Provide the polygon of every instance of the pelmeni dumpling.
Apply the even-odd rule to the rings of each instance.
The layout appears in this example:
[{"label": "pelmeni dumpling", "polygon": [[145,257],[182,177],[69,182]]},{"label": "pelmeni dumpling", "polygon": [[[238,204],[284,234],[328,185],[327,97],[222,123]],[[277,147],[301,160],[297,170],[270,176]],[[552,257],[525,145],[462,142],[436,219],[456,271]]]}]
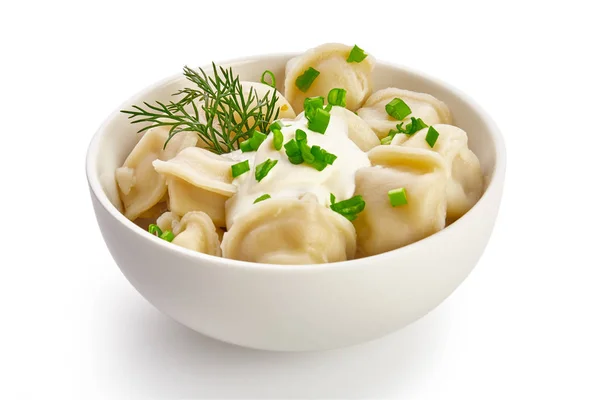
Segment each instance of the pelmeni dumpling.
[{"label": "pelmeni dumpling", "polygon": [[[443,102],[428,94],[415,92],[396,88],[386,88],[378,91],[372,94],[366,101],[362,108],[357,111],[358,116],[364,120],[380,138],[387,136],[390,130],[396,129],[396,125],[403,121],[405,126],[411,120],[410,117],[421,118],[427,125],[440,124],[452,124],[452,116],[447,106]],[[409,106],[412,112],[404,120],[399,121],[389,115],[386,111],[385,106],[396,98],[400,98]]]},{"label": "pelmeni dumpling", "polygon": [[125,216],[131,220],[135,220],[141,214],[148,210],[161,201],[166,192],[165,178],[156,172],[152,164],[154,160],[168,160],[185,148],[196,145],[198,138],[195,132],[182,132],[174,136],[164,150],[163,148],[169,134],[168,128],[159,127],[149,129],[142,137],[126,159],[122,167],[116,169],[115,176],[125,210]]},{"label": "pelmeni dumpling", "polygon": [[[343,88],[347,91],[346,98],[347,108],[353,111],[359,108],[371,92],[371,74],[375,64],[374,58],[369,55],[359,63],[346,61],[353,47],[335,43],[329,43],[309,50],[303,54],[290,60],[286,65],[285,96],[296,111],[303,110],[305,97],[322,96],[326,98],[330,90],[334,88]],[[296,81],[310,66],[320,72],[306,92],[301,91],[296,85]]]},{"label": "pelmeni dumpling", "polygon": [[348,137],[364,152],[368,151],[374,147],[380,145],[380,140],[367,123],[351,111],[343,107],[333,106],[330,112],[331,115],[342,117],[346,121],[348,128]]},{"label": "pelmeni dumpling", "polygon": [[156,171],[166,177],[170,203],[170,210],[176,214],[181,216],[191,211],[202,211],[208,214],[216,226],[220,227],[225,226],[225,201],[235,193],[237,189],[232,183],[231,166],[234,162],[206,150],[196,147],[191,147],[183,150],[174,158],[168,161],[155,160],[153,164]]},{"label": "pelmeni dumpling", "polygon": [[392,145],[399,144],[406,147],[428,149],[439,153],[447,163],[447,168],[451,176],[448,182],[447,191],[447,222],[451,223],[466,213],[481,197],[483,190],[483,177],[478,158],[468,147],[468,138],[466,132],[459,128],[451,125],[437,124],[433,128],[440,134],[433,148],[431,148],[425,139],[427,135],[428,129],[423,129],[408,138],[404,135],[396,135],[392,141]]},{"label": "pelmeni dumpling", "polygon": [[345,218],[319,203],[310,195],[302,199],[273,198],[256,203],[252,209],[238,218],[229,231],[225,233],[222,245],[223,257],[246,261],[275,264],[312,264],[342,261],[354,258],[356,247],[356,235],[353,225]]},{"label": "pelmeni dumpling", "polygon": [[175,226],[173,232],[175,236],[172,243],[186,248],[192,250],[203,253],[217,256],[221,255],[220,243],[217,231],[211,219],[206,213],[197,211],[186,213]]},{"label": "pelmeni dumpling", "polygon": [[[374,148],[368,154],[373,166],[358,170],[356,176],[356,193],[362,195],[367,205],[354,222],[357,234],[358,256],[363,257],[377,254],[396,249],[424,238],[444,228],[446,212],[446,193],[447,173],[444,159],[436,152],[415,148],[383,145]],[[387,192],[404,187],[407,195],[408,204],[392,207]]]},{"label": "pelmeni dumpling", "polygon": [[168,211],[160,215],[156,220],[156,225],[163,231],[175,231],[180,222],[180,217],[176,214],[172,212]]},{"label": "pelmeni dumpling", "polygon": [[[284,118],[291,119],[295,118],[296,114],[295,110],[283,95],[271,86],[259,82],[241,81],[242,89],[245,97],[247,97],[251,89],[254,89],[259,101],[268,94],[269,100],[272,96],[272,92],[274,89],[278,98],[276,105],[279,109],[278,119]],[[262,107],[264,113],[266,109],[266,105]],[[253,103],[253,106],[257,104],[256,98]],[[274,114],[271,118],[270,123],[274,118]]]}]

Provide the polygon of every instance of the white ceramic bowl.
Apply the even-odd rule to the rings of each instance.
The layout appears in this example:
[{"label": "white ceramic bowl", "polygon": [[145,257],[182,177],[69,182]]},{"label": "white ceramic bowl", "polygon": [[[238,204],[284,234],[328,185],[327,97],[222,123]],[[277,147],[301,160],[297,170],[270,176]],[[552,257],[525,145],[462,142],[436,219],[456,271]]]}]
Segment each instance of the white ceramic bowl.
[{"label": "white ceramic bowl", "polygon": [[[92,139],[87,156],[87,175],[97,221],[110,252],[128,280],[154,306],[177,321],[205,335],[238,345],[267,350],[300,351],[336,348],[374,339],[399,329],[425,315],[451,294],[475,266],[489,239],[496,217],[502,193],[505,169],[505,150],[502,137],[494,123],[472,99],[449,85],[405,68],[378,62],[373,74],[375,90],[391,86],[432,94],[446,103],[452,111],[456,125],[468,132],[470,148],[479,156],[486,180],[486,190],[479,202],[465,215],[449,227],[425,239],[400,249],[371,257],[332,264],[291,266],[267,265],[224,259],[190,251],[166,242],[149,234],[124,217],[115,205],[119,203],[113,170],[120,166],[139,138],[133,125],[118,110],[109,116]],[[265,69],[271,69],[282,84],[285,64],[294,54],[280,54],[254,57],[221,63],[232,68],[244,80],[257,80]],[[182,85],[181,74],[152,85],[125,102],[121,108],[146,101],[165,100]]]}]

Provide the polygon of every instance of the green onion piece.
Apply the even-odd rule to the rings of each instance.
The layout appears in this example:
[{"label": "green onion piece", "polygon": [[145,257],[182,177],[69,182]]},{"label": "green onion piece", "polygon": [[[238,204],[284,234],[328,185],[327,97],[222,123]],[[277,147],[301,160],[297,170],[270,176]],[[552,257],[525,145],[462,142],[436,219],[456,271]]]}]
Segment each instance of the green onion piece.
[{"label": "green onion piece", "polygon": [[328,104],[325,108],[326,111],[329,112],[331,111],[333,106],[330,104]]},{"label": "green onion piece", "polygon": [[304,160],[301,154],[298,155],[294,156],[289,156],[288,158],[291,163],[295,165],[303,164]]},{"label": "green onion piece", "polygon": [[246,160],[245,161],[235,164],[234,163],[231,167],[232,177],[235,178],[249,171],[250,169],[249,162],[250,161]]},{"label": "green onion piece", "polygon": [[[275,76],[273,72],[269,70],[265,70],[262,75],[261,78],[261,83],[265,84],[274,88],[276,87],[276,81]],[[267,75],[269,76],[271,81],[270,83],[265,80],[265,75]]]},{"label": "green onion piece", "polygon": [[391,135],[391,136],[388,135],[380,140],[381,145],[390,145],[392,140],[395,135]]},{"label": "green onion piece", "polygon": [[325,163],[329,165],[332,165],[337,158],[337,156],[331,153],[325,152],[324,159]]},{"label": "green onion piece", "polygon": [[330,193],[330,203],[333,204],[335,203],[336,198],[334,194],[332,193]]},{"label": "green onion piece", "polygon": [[277,120],[272,123],[271,124],[269,128],[272,131],[276,129],[277,129],[281,130],[284,126],[281,120]]},{"label": "green onion piece", "polygon": [[284,146],[285,150],[287,156],[290,157],[296,156],[301,154],[300,149],[296,140],[292,139],[291,140],[287,142]]},{"label": "green onion piece", "polygon": [[296,132],[295,137],[296,141],[306,141],[307,137],[306,132],[300,129],[297,129]]},{"label": "green onion piece", "polygon": [[363,61],[367,56],[367,54],[360,48],[356,45],[354,45],[346,61],[349,63],[354,62],[359,63]]},{"label": "green onion piece", "polygon": [[335,89],[331,89],[328,95],[328,101],[329,105],[333,105],[343,107],[347,106],[346,105],[346,96],[347,92],[345,89],[341,88],[333,88]]},{"label": "green onion piece", "polygon": [[268,199],[272,197],[268,194],[265,194],[255,199],[256,200],[252,203],[254,204]]},{"label": "green onion piece", "polygon": [[284,138],[282,132],[278,129],[274,129],[272,130],[273,134],[273,144],[275,149],[279,151],[282,148],[283,144],[283,140]]},{"label": "green onion piece", "polygon": [[[340,214],[346,218],[351,221],[357,218],[358,214],[363,211],[366,205],[361,195],[357,195],[351,198],[337,203],[333,202],[330,207],[330,209]],[[330,200],[335,198],[331,193],[330,195]]]},{"label": "green onion piece", "polygon": [[323,108],[324,104],[324,98],[320,96],[316,97],[309,97],[304,100],[304,109],[306,118],[310,121],[314,118],[315,113],[317,109]]},{"label": "green onion piece", "polygon": [[152,234],[159,237],[163,234],[162,230],[155,224],[150,224],[148,228],[148,231]]},{"label": "green onion piece", "polygon": [[325,151],[319,146],[315,145],[313,145],[310,150],[312,155],[313,155],[315,160],[320,161],[324,161],[324,155]]},{"label": "green onion piece", "polygon": [[296,79],[295,84],[300,91],[305,92],[309,89],[313,82],[318,76],[320,72],[310,66],[305,72]]},{"label": "green onion piece", "polygon": [[256,166],[255,175],[256,180],[260,182],[261,180],[265,178],[272,168],[277,164],[278,160],[274,160],[268,159],[267,160],[260,164]]},{"label": "green onion piece", "polygon": [[240,143],[240,150],[243,152],[250,152],[255,150],[252,147],[250,139],[249,139]]},{"label": "green onion piece", "polygon": [[315,158],[311,152],[311,148],[307,144],[306,140],[297,140],[301,153],[303,159],[306,163],[311,164],[315,161]]},{"label": "green onion piece", "polygon": [[393,207],[399,206],[400,205],[404,205],[408,204],[407,198],[407,194],[405,188],[397,188],[399,189],[395,189],[388,191],[388,195],[390,203]]},{"label": "green onion piece", "polygon": [[435,130],[433,126],[430,126],[427,133],[425,140],[429,144],[431,148],[433,148],[439,136],[439,133]]},{"label": "green onion piece", "polygon": [[267,135],[263,133],[255,130],[250,140],[250,144],[253,150],[257,150],[265,139],[266,139]]},{"label": "green onion piece", "polygon": [[308,128],[314,131],[319,133],[324,134],[330,121],[330,113],[323,109],[317,109],[314,116],[312,120],[309,120],[308,124]]},{"label": "green onion piece", "polygon": [[169,230],[165,230],[160,236],[160,238],[167,241],[168,242],[172,242],[172,241],[175,237],[174,233]]},{"label": "green onion piece", "polygon": [[388,103],[385,107],[387,114],[398,120],[402,120],[412,113],[410,108],[402,99],[398,98],[394,98],[393,100]]},{"label": "green onion piece", "polygon": [[417,118],[411,117],[411,121],[407,126],[407,128],[408,132],[403,132],[408,135],[412,135],[417,132],[423,129],[428,127],[421,118]]}]

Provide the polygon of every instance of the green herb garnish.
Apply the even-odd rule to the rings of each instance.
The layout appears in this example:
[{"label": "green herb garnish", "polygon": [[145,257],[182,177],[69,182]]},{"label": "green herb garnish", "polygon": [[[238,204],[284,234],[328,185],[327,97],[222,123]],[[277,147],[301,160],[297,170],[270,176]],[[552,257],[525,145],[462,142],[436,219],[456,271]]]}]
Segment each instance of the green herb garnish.
[{"label": "green herb garnish", "polygon": [[250,161],[246,160],[245,161],[235,164],[234,163],[231,167],[232,177],[235,178],[249,171],[250,169],[249,162]]},{"label": "green herb garnish", "polygon": [[385,145],[386,144],[390,144],[392,140],[396,134],[401,133],[411,136],[415,133],[423,129],[428,127],[421,118],[411,117],[411,121],[403,128],[404,122],[402,122],[396,125],[396,130],[390,130],[388,136],[381,139],[381,144]]},{"label": "green herb garnish", "polygon": [[150,224],[148,228],[148,231],[152,234],[160,238],[169,242],[171,242],[175,237],[175,235],[169,230],[164,231],[164,232],[155,224]]},{"label": "green herb garnish", "polygon": [[239,149],[241,141],[249,139],[253,131],[267,132],[271,120],[277,119],[279,112],[277,90],[270,91],[260,98],[256,89],[252,88],[244,94],[239,76],[234,76],[232,69],[219,68],[213,63],[213,76],[209,76],[203,69],[194,70],[186,66],[183,70],[184,76],[198,87],[182,89],[173,96],[180,96],[179,101],[166,103],[158,102],[151,104],[144,101],[143,106],[132,105],[132,110],[120,110],[127,115],[133,124],[144,123],[148,124],[137,132],[143,132],[151,128],[164,126],[169,128],[169,135],[164,146],[178,133],[188,131],[196,133],[209,151],[219,154],[227,153]]},{"label": "green herb garnish", "polygon": [[291,139],[291,140],[287,142],[284,146],[286,154],[288,158],[291,163],[297,165],[302,163],[303,161],[302,155],[298,143],[295,139]]},{"label": "green herb garnish", "polygon": [[430,126],[427,133],[425,140],[429,144],[431,148],[433,148],[439,136],[439,133],[435,130],[433,126]]},{"label": "green herb garnish", "polygon": [[283,144],[283,140],[284,138],[282,132],[278,129],[274,128],[270,128],[273,133],[273,145],[276,151],[277,150],[281,150]]},{"label": "green herb garnish", "polygon": [[405,188],[397,188],[399,189],[395,189],[388,191],[388,195],[390,203],[393,207],[399,206],[400,205],[404,205],[408,204],[407,195]]},{"label": "green herb garnish", "polygon": [[316,97],[309,97],[304,100],[304,105],[305,117],[309,120],[313,119],[317,109],[322,109],[324,105],[324,98],[320,96]]},{"label": "green herb garnish", "polygon": [[267,160],[257,165],[255,171],[255,176],[256,180],[260,182],[261,180],[265,178],[272,168],[277,164],[278,160],[274,160],[268,159]]},{"label": "green herb garnish", "polygon": [[388,103],[385,107],[387,114],[391,116],[397,120],[401,120],[407,117],[412,112],[410,108],[402,99],[398,98],[394,98],[393,100]]},{"label": "green herb garnish", "polygon": [[319,76],[320,72],[310,66],[306,71],[296,79],[295,84],[298,89],[303,92],[307,92],[310,87],[316,78]]},{"label": "green herb garnish", "polygon": [[330,121],[330,113],[326,110],[318,107],[315,111],[313,118],[308,120],[308,128],[315,132],[320,133],[324,135]]},{"label": "green herb garnish", "polygon": [[[276,81],[275,76],[273,72],[269,70],[265,70],[262,75],[261,78],[261,83],[265,84],[274,88],[276,87]],[[268,75],[270,78],[270,83],[265,80],[265,76]]]},{"label": "green herb garnish", "polygon": [[165,230],[160,236],[160,238],[168,242],[172,242],[172,241],[175,237],[174,233],[169,230]]},{"label": "green herb garnish", "polygon": [[253,150],[256,151],[264,141],[267,137],[267,135],[261,132],[257,131],[255,131],[250,139],[250,145]]},{"label": "green herb garnish", "polygon": [[252,203],[254,204],[268,199],[272,197],[268,194],[265,194],[255,199],[256,200]]},{"label": "green herb garnish", "polygon": [[359,48],[356,44],[354,46],[350,52],[348,57],[346,61],[349,63],[355,62],[358,63],[362,62],[367,56],[363,49]]},{"label": "green herb garnish", "polygon": [[346,105],[346,96],[347,92],[345,89],[341,88],[335,88],[330,90],[328,94],[328,101],[329,105],[336,106],[345,107]]},{"label": "green herb garnish", "polygon": [[351,221],[357,218],[358,214],[363,211],[366,205],[361,195],[356,195],[349,199],[339,202],[335,202],[336,198],[331,192],[330,197],[331,206],[330,204],[331,210],[335,211]]}]

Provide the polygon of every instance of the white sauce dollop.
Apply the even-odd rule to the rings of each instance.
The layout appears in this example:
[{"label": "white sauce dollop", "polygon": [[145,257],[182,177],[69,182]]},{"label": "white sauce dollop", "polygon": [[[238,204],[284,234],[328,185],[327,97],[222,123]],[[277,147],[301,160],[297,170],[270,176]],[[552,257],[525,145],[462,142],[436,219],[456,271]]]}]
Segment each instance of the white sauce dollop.
[{"label": "white sauce dollop", "polygon": [[[223,156],[238,161],[248,159],[251,167],[250,171],[234,179],[232,183],[238,187],[238,192],[226,202],[226,223],[229,230],[238,217],[251,210],[255,200],[266,193],[273,198],[290,198],[297,199],[309,193],[314,194],[321,205],[330,206],[330,192],[336,196],[336,201],[348,199],[354,195],[355,187],[355,174],[358,169],[372,165],[366,153],[359,149],[348,136],[348,127],[345,119],[332,115],[325,134],[321,134],[308,129],[303,112],[295,120],[281,119],[284,126],[281,130],[284,137],[283,145],[293,138],[298,128],[306,132],[308,145],[317,145],[338,157],[333,163],[320,172],[308,164],[293,165],[289,160],[283,147],[278,152],[273,145],[273,134],[269,135],[256,152],[242,153],[238,150]],[[268,159],[279,161],[259,183],[255,177],[255,167]]]}]

